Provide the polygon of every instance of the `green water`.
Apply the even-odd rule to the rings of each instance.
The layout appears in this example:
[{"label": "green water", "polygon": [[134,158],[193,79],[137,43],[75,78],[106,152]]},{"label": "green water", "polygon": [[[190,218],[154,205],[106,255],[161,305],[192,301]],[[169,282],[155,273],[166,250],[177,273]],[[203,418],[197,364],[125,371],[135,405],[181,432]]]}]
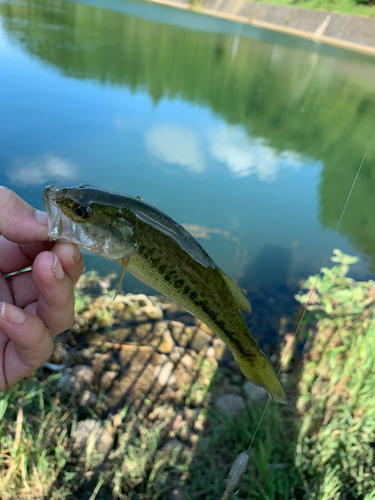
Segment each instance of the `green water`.
[{"label": "green water", "polygon": [[[85,3],[48,0],[0,1],[0,180],[40,209],[42,205],[42,189],[46,184],[69,185],[83,182],[143,197],[182,223],[186,223],[216,262],[248,291],[255,310],[280,317],[291,305],[298,280],[318,271],[327,251],[337,247],[362,259],[354,271],[357,277],[370,277],[375,264],[375,141],[370,142],[375,129],[375,58],[260,29],[192,13],[146,3],[123,0],[94,1]],[[368,152],[338,233],[334,233],[351,186],[367,148]],[[104,272],[117,269],[117,265],[87,254],[86,266]],[[128,277],[124,285],[127,292],[142,289],[136,280]]]}]

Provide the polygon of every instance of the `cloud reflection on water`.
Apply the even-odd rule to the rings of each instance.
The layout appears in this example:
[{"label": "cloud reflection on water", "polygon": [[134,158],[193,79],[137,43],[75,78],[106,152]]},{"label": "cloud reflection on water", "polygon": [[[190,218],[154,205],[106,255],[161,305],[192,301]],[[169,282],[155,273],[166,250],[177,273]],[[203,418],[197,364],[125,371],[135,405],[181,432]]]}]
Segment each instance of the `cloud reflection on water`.
[{"label": "cloud reflection on water", "polygon": [[196,173],[202,173],[206,168],[205,160],[199,142],[197,133],[191,129],[172,123],[154,127],[146,133],[145,143],[148,150],[154,157],[166,163],[178,165]]},{"label": "cloud reflection on water", "polygon": [[206,154],[211,156],[214,160],[225,164],[234,178],[240,178],[255,174],[261,181],[272,182],[276,179],[278,172],[283,168],[292,168],[297,171],[301,166],[302,162],[300,156],[291,151],[278,152],[275,148],[267,146],[266,141],[261,137],[252,137],[241,127],[221,124],[216,126],[203,124],[199,131],[174,123],[169,123],[154,127],[146,133],[145,141],[146,147],[153,157],[165,163],[181,166],[190,171],[199,174],[206,170],[207,163],[204,150],[208,146]]},{"label": "cloud reflection on water", "polygon": [[279,169],[285,166],[291,167],[297,170],[300,166],[300,160],[297,154],[290,151],[285,151],[280,154],[274,149],[266,145],[264,138],[254,138],[248,135],[242,128],[233,126],[222,126],[209,130],[210,152],[215,159],[226,164],[234,177],[244,177],[252,174],[256,174],[260,180],[268,182],[274,181]]},{"label": "cloud reflection on water", "polygon": [[70,161],[64,158],[49,154],[45,154],[32,159],[16,158],[13,162],[13,166],[5,173],[12,184],[23,187],[37,185],[42,185],[49,181],[64,181],[76,179],[77,174],[77,167]]}]

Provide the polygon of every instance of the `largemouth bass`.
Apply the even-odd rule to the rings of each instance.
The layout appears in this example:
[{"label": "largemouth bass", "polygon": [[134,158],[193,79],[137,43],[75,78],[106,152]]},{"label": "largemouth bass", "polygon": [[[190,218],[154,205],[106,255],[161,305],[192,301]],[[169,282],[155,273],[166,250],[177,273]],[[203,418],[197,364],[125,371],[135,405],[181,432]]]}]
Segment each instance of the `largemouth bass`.
[{"label": "largemouth bass", "polygon": [[120,263],[123,270],[120,283],[126,269],[141,281],[174,300],[212,329],[230,348],[241,370],[250,381],[265,388],[270,397],[279,402],[286,403],[286,397],[279,381],[268,359],[259,348],[240,314],[239,309],[250,312],[251,308],[249,301],[242,291],[215,263],[196,240],[180,225],[167,215],[140,198],[121,194],[83,184],[76,187],[58,189],[54,186],[46,187],[43,194],[48,216],[50,239],[73,242],[88,250]]}]

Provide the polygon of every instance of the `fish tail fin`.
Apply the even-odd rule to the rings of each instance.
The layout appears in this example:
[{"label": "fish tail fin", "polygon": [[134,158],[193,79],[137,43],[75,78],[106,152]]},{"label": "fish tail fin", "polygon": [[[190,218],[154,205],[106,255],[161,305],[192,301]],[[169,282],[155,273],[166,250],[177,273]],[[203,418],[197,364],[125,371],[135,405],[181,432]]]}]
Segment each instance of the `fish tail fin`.
[{"label": "fish tail fin", "polygon": [[287,400],[283,389],[270,363],[265,355],[260,351],[256,355],[249,357],[239,355],[235,355],[236,361],[244,375],[255,385],[263,387],[271,398],[280,403],[286,404]]}]

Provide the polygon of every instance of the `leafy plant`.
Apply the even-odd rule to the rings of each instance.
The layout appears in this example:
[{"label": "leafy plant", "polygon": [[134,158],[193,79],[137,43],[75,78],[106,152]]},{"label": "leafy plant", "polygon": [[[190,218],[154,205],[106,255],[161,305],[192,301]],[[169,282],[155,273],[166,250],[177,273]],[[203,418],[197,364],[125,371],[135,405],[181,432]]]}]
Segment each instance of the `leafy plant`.
[{"label": "leafy plant", "polygon": [[[322,268],[322,278],[318,280],[316,276],[309,278],[296,298],[304,305],[308,300],[308,316],[305,322],[305,330],[307,337],[303,369],[300,384],[300,395],[298,406],[302,421],[297,444],[296,464],[302,475],[310,499],[342,499],[373,498],[375,487],[375,456],[374,452],[375,436],[375,326],[374,313],[375,285],[374,281],[356,282],[348,276],[349,267],[359,260],[335,249],[332,261],[337,264],[332,269]],[[316,329],[308,328],[311,324],[316,325]]]}]

